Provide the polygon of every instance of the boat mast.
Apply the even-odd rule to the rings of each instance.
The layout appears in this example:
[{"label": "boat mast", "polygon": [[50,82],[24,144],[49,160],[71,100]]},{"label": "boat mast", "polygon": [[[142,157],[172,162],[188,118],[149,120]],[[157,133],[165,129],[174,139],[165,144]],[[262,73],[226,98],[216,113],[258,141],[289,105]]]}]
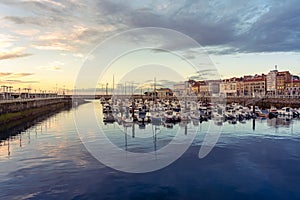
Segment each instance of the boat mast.
[{"label": "boat mast", "polygon": [[113,77],[113,86],[112,91],[113,89],[112,93],[114,94],[115,85],[114,78],[114,74]]}]

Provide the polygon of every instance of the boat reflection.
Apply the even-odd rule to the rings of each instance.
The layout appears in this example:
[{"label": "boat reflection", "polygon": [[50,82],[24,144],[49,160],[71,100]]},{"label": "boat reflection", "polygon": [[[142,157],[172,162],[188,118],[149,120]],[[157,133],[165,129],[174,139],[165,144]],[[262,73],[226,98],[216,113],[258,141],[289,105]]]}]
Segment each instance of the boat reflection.
[{"label": "boat reflection", "polygon": [[268,126],[274,127],[276,128],[280,127],[284,127],[289,128],[290,126],[294,121],[294,120],[298,120],[297,119],[293,119],[292,117],[285,116],[287,117],[279,117],[271,119],[267,119],[267,122]]}]

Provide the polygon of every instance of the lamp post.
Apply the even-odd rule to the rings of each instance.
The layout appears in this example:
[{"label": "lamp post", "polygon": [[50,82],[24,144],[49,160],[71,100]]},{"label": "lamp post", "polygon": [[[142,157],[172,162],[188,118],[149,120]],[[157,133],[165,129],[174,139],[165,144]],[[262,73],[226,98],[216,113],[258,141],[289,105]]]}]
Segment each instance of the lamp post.
[{"label": "lamp post", "polygon": [[7,87],[8,89],[8,97],[11,97],[12,91],[13,86],[9,86]]},{"label": "lamp post", "polygon": [[106,97],[108,94],[108,83],[106,83]]},{"label": "lamp post", "polygon": [[7,86],[6,85],[2,85],[1,87],[3,92],[3,99],[6,99],[6,92]]},{"label": "lamp post", "polygon": [[28,88],[23,88],[25,94],[25,98],[28,98],[27,89]]}]

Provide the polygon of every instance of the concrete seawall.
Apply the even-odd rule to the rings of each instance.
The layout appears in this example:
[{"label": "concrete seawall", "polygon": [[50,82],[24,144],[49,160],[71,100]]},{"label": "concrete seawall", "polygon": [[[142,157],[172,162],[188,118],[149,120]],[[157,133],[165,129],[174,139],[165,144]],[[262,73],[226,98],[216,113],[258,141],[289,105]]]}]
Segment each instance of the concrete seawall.
[{"label": "concrete seawall", "polygon": [[46,98],[48,99],[42,98],[44,99],[24,99],[16,100],[0,101],[0,125],[3,126],[8,124],[15,125],[22,122],[24,119],[28,120],[32,120],[37,117],[39,117],[50,112],[54,112],[63,108],[70,107],[72,106],[72,99],[70,98]]},{"label": "concrete seawall", "polygon": [[0,101],[0,114],[11,113],[18,112],[34,108],[38,108],[44,106],[52,105],[60,103],[67,104],[71,104],[72,100],[71,98],[41,98],[37,99],[25,99],[9,100],[5,101],[5,100]]},{"label": "concrete seawall", "polygon": [[238,103],[245,106],[249,106],[254,104],[261,108],[270,108],[271,106],[275,106],[276,108],[289,107],[296,108],[300,108],[300,99],[298,98],[273,98],[269,97],[257,98],[249,98],[243,97],[229,98],[229,97],[225,100],[227,100],[227,104],[232,103]]}]

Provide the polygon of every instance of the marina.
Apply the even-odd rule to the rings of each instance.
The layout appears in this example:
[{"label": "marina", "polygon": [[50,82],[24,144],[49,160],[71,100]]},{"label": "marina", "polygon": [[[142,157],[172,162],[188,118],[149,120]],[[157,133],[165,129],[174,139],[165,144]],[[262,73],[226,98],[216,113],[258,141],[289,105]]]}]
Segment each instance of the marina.
[{"label": "marina", "polygon": [[142,125],[146,123],[150,123],[167,126],[171,123],[175,124],[178,123],[188,123],[192,122],[195,124],[201,123],[205,121],[211,120],[215,122],[215,124],[221,125],[226,122],[231,124],[235,124],[238,122],[243,123],[247,120],[259,118],[260,119],[286,118],[291,120],[291,119],[300,117],[300,109],[288,107],[277,108],[273,106],[268,109],[261,109],[257,106],[243,106],[237,103],[226,104],[210,103],[205,103],[195,100],[181,100],[159,99],[140,99],[136,98],[128,99],[107,99],[101,98],[100,102],[102,106],[103,122],[108,123],[112,123],[116,122],[120,124],[136,123]]},{"label": "marina", "polygon": [[[103,123],[102,104],[97,100],[79,106],[70,110],[61,112],[40,121],[16,135],[11,132],[11,136],[0,141],[0,178],[1,199],[29,198],[38,199],[81,199],[96,198],[113,199],[117,198],[128,199],[140,199],[146,196],[150,199],[162,198],[167,199],[206,199],[211,197],[227,199],[237,198],[242,199],[256,198],[261,199],[270,198],[274,199],[291,198],[296,199],[300,196],[299,191],[299,160],[300,150],[298,146],[300,139],[300,122],[298,118],[283,117],[271,118],[257,118],[235,123],[223,122],[221,135],[212,152],[202,159],[198,159],[198,151],[210,126],[219,126],[211,120],[202,123],[184,122],[163,124],[147,123],[141,127],[138,122],[112,123]],[[131,152],[155,152],[167,145],[173,138],[176,132],[183,137],[189,137],[196,129],[196,136],[191,146],[177,161],[162,169],[154,172],[141,174],[130,174],[114,170],[95,160],[82,144],[78,136],[74,123],[75,110],[80,118],[85,119],[89,118],[87,110],[95,110],[99,124],[112,143]],[[94,127],[90,122],[86,120],[87,126]],[[97,133],[99,129],[90,129],[90,131]],[[10,188],[22,188],[14,191]],[[256,126],[253,131],[253,122]]]},{"label": "marina", "polygon": [[132,1],[34,0],[1,0],[0,5],[1,17],[0,44],[0,200],[151,200],[300,200],[300,37],[300,4],[296,1],[233,1],[225,0],[203,1]]}]

